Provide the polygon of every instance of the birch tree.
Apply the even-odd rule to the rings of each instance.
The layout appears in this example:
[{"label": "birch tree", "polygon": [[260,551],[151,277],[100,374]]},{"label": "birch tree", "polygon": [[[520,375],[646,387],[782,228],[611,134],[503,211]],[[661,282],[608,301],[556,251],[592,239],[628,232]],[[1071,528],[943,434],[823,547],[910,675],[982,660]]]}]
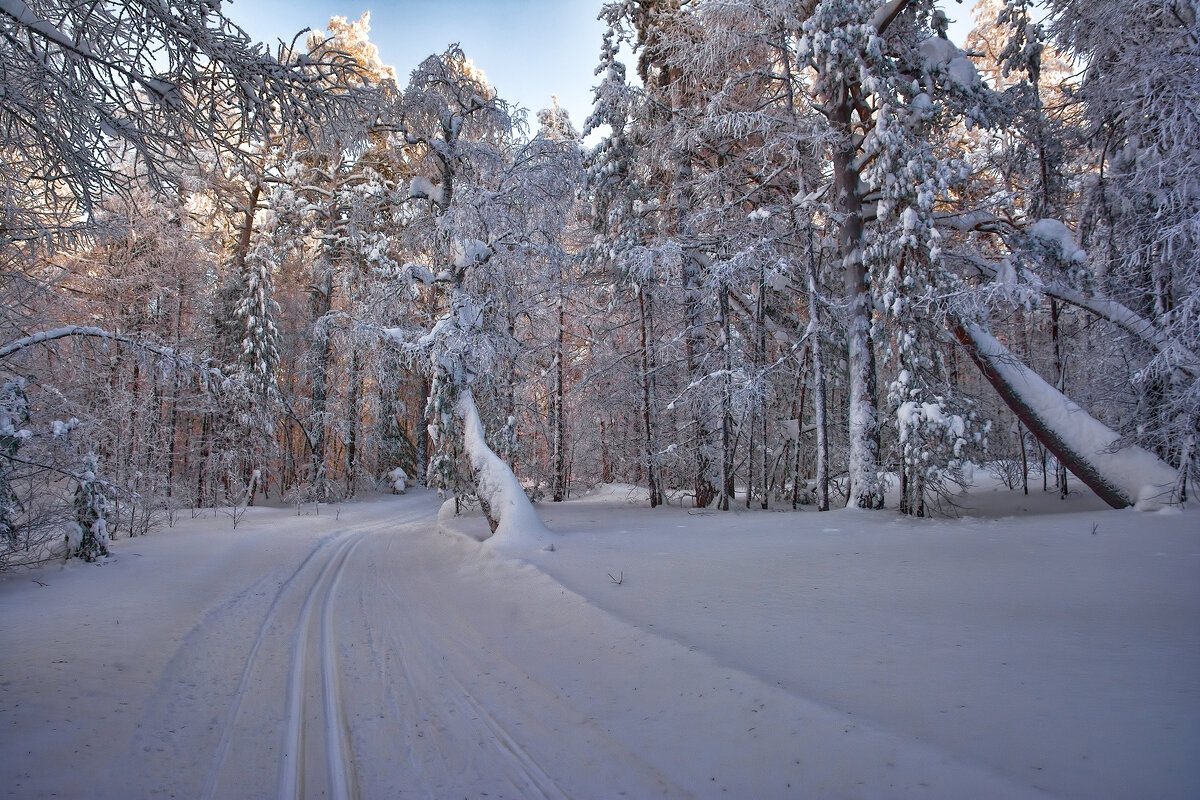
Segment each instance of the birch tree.
[{"label": "birch tree", "polygon": [[[540,164],[514,157],[514,121],[509,108],[457,45],[424,60],[413,73],[401,103],[401,129],[417,166],[410,186],[410,198],[425,209],[409,226],[411,252],[420,257],[402,268],[409,280],[432,287],[439,297],[439,317],[430,330],[395,328],[388,332],[431,373],[431,388],[427,406],[431,435],[436,445],[429,472],[459,495],[466,486],[477,496],[498,544],[540,537],[545,531],[511,468],[489,446],[473,392],[481,376],[488,374],[513,341],[506,325],[497,323],[492,280],[502,272],[499,262],[520,250],[521,192],[526,169],[536,172]],[[465,469],[459,472],[458,454],[465,458]]]}]

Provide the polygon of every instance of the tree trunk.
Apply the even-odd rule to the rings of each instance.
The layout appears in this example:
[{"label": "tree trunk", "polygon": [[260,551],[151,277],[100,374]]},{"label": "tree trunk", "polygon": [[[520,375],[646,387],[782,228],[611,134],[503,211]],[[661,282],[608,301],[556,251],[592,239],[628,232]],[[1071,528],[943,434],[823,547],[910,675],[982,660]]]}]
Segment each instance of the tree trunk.
[{"label": "tree trunk", "polygon": [[560,291],[558,302],[558,327],[555,346],[555,383],[552,407],[554,411],[553,472],[553,502],[565,501],[567,464],[566,453],[565,393],[565,299]]},{"label": "tree trunk", "polygon": [[346,497],[354,496],[358,473],[359,449],[359,436],[361,428],[361,413],[359,408],[361,395],[361,356],[357,347],[353,347],[351,352],[347,407],[349,416],[347,432]]},{"label": "tree trunk", "polygon": [[797,510],[800,503],[801,481],[801,468],[802,452],[801,443],[804,428],[803,421],[805,402],[808,387],[803,375],[803,370],[807,356],[806,352],[800,356],[794,391],[795,399],[793,403],[791,417],[796,421],[796,434],[793,457],[791,505],[793,510]]},{"label": "tree trunk", "polygon": [[[766,305],[765,300],[767,287],[764,268],[760,268],[756,312],[755,372],[757,377],[765,369],[766,359]],[[758,401],[760,434],[760,506],[764,511],[769,507],[769,490],[768,483],[770,467],[770,456],[767,444],[768,427],[767,406],[767,398],[764,394]]]},{"label": "tree trunk", "polygon": [[606,484],[611,483],[613,479],[605,421],[601,418],[599,422],[600,445],[601,451],[601,483]]},{"label": "tree trunk", "polygon": [[[423,486],[428,485],[428,476],[427,472],[429,455],[429,446],[428,421],[424,412],[416,415],[415,425],[416,475],[418,483]],[[430,379],[423,374],[420,378],[420,396],[423,400],[429,396],[431,390]]]},{"label": "tree trunk", "polygon": [[326,456],[328,426],[326,416],[328,400],[328,375],[332,354],[332,340],[326,327],[331,306],[333,287],[333,271],[327,263],[320,262],[310,292],[313,325],[312,358],[312,421],[311,425],[313,442],[311,458],[312,464],[311,486],[319,499],[325,500]]},{"label": "tree trunk", "polygon": [[650,504],[653,509],[663,503],[663,491],[657,470],[655,441],[653,420],[654,382],[654,358],[650,349],[652,325],[650,314],[651,299],[643,286],[638,291],[641,345],[642,399],[642,412],[644,427],[644,445],[647,468],[647,479]]},{"label": "tree trunk", "polygon": [[464,451],[470,463],[472,481],[490,527],[497,540],[509,543],[533,541],[544,537],[548,532],[538,517],[530,501],[509,466],[488,447],[483,427],[471,391],[464,387],[459,389],[454,408],[463,428]]},{"label": "tree trunk", "polygon": [[819,511],[829,511],[829,471],[828,428],[826,402],[826,378],[824,370],[820,333],[821,329],[820,318],[821,311],[817,280],[817,263],[810,257],[807,278],[809,293],[809,348],[812,359],[813,402],[814,408],[816,473],[815,477],[816,503]]},{"label": "tree trunk", "polygon": [[840,139],[834,149],[834,201],[836,216],[840,219],[839,244],[843,262],[848,313],[847,325],[849,384],[849,490],[847,507],[877,510],[883,506],[883,496],[879,480],[879,427],[876,404],[876,369],[870,327],[873,308],[868,271],[864,261],[863,201],[860,189],[858,172],[854,165],[856,153],[852,120],[852,93],[843,81],[840,86],[829,118]]},{"label": "tree trunk", "polygon": [[[728,511],[735,496],[734,465],[734,447],[732,401],[732,378],[733,356],[732,352],[729,289],[728,285],[722,284],[719,289],[718,299],[721,342],[723,361],[723,377],[721,383],[721,412],[720,431],[721,453],[721,481],[718,509]],[[698,497],[696,506],[703,507]]]},{"label": "tree trunk", "polygon": [[982,373],[1030,432],[1078,478],[1111,506],[1118,509],[1141,502],[1146,508],[1177,501],[1178,472],[1141,447],[1118,445],[1119,436],[1084,411],[1013,357],[1005,347],[982,328],[972,323],[961,322],[954,325],[953,332]]},{"label": "tree trunk", "polygon": [[[1066,372],[1061,343],[1060,314],[1059,303],[1052,297],[1050,301],[1051,325],[1051,331],[1054,359],[1055,389],[1065,394],[1066,388]],[[1066,466],[1059,460],[1056,469],[1056,482],[1058,486],[1061,498],[1066,498],[1069,493]]]}]

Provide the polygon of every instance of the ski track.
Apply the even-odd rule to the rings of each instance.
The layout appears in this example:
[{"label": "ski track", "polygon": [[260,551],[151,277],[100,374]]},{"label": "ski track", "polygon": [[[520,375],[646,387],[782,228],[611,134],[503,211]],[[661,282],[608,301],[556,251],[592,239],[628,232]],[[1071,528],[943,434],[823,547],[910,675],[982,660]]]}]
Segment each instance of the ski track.
[{"label": "ski track", "polygon": [[[331,797],[347,800],[358,796],[338,663],[334,617],[334,602],[348,558],[368,535],[419,519],[419,513],[394,520],[388,519],[338,531],[319,541],[278,588],[262,619],[245,658],[245,664],[220,725],[221,735],[209,764],[200,799],[211,800],[220,796],[220,784],[248,694],[252,673],[265,668],[259,654],[275,628],[288,625],[286,611],[294,586],[303,586],[303,578],[315,562],[320,564],[318,577],[307,588],[292,642],[288,689],[286,744],[280,766],[279,797],[291,799],[304,796],[304,764],[311,759],[303,752],[304,742],[315,737],[308,730],[305,675],[311,668],[310,644],[313,610],[318,601],[321,607],[319,664],[320,686],[323,696],[321,735],[327,744],[324,761],[327,765]],[[327,556],[322,564],[318,556]]]},{"label": "ski track", "polygon": [[221,726],[221,736],[211,764],[209,768],[206,784],[200,796],[201,800],[211,800],[215,797],[218,781],[227,757],[236,721],[246,694],[248,684],[252,669],[257,662],[257,655],[265,640],[280,601],[289,586],[293,583],[323,547],[319,545],[310,552],[296,569],[279,588],[268,608],[247,656],[245,665]]},{"label": "ski track", "polygon": [[[480,748],[460,731],[447,733],[439,728],[436,712],[421,698],[447,695],[436,686],[439,679],[453,688],[453,707],[445,710],[467,720],[481,722],[488,734],[487,751],[500,756],[504,768],[500,771],[509,787],[521,797],[539,797],[545,800],[557,800],[568,797],[503,723],[480,702],[459,676],[459,671],[472,662],[471,648],[456,640],[452,642],[442,630],[434,636],[422,636],[410,625],[406,632],[407,646],[401,641],[399,626],[404,623],[406,603],[392,582],[378,578],[374,590],[386,593],[395,605],[384,614],[394,622],[383,629],[391,650],[380,655],[387,661],[389,655],[398,662],[406,693],[405,699],[397,698],[391,690],[393,708],[397,710],[397,719],[402,719],[415,730],[422,723],[434,723],[426,728],[434,735],[429,748],[434,754],[438,769],[433,775],[446,775],[451,766],[443,754],[453,752],[463,755],[466,774],[476,774],[475,758]],[[423,759],[416,749],[417,737],[408,737],[407,752],[409,762],[424,778]],[[427,779],[422,779],[427,796],[436,796],[438,786]],[[441,653],[441,663],[435,667],[428,663],[428,654]],[[403,713],[404,699],[413,708],[414,714]],[[495,773],[497,765],[488,763],[486,772]],[[421,656],[426,657],[420,665],[415,659]]]},{"label": "ski track", "polygon": [[568,797],[511,734],[505,726],[492,715],[480,701],[475,698],[464,684],[451,672],[449,676],[458,691],[459,703],[485,725],[491,733],[501,752],[524,780],[512,782],[515,789],[522,791],[535,790],[542,800],[567,800]]},{"label": "ski track", "polygon": [[[279,800],[290,800],[304,796],[308,772],[305,768],[308,761],[307,744],[319,733],[326,743],[325,755],[331,794],[337,800],[345,800],[353,796],[347,777],[347,756],[343,733],[344,717],[340,703],[341,693],[338,687],[329,607],[338,581],[348,558],[366,534],[361,533],[340,540],[334,555],[326,562],[318,578],[310,587],[303,604],[292,649],[291,675],[289,680],[287,730],[279,784]],[[306,674],[311,666],[309,659],[309,644],[313,608],[320,596],[322,614],[319,633],[321,648],[319,664],[320,684],[323,696],[323,731],[310,731],[306,699],[307,689]]]},{"label": "ski track", "polygon": [[[262,546],[287,553],[286,566],[265,554],[262,571],[237,571],[177,642],[149,697],[128,757],[110,762],[111,773],[90,797],[302,798],[494,797],[525,798],[792,796],[790,780],[824,795],[838,786],[853,796],[954,796],[1018,797],[1038,794],[975,765],[883,730],[859,729],[843,714],[766,685],[665,636],[648,636],[565,591],[535,567],[481,554],[470,542],[436,533],[437,498],[425,493],[397,503],[356,506],[338,526],[309,540],[263,538]],[[678,726],[689,715],[723,722],[713,730]],[[200,577],[228,562],[216,560],[195,563]],[[771,769],[746,771],[740,759],[751,759]],[[913,782],[927,776],[938,779],[935,790]],[[857,789],[844,784],[845,774],[858,775]],[[675,694],[691,705],[678,715]],[[748,735],[760,725],[777,736]],[[900,763],[901,783],[890,774],[894,762]]]}]

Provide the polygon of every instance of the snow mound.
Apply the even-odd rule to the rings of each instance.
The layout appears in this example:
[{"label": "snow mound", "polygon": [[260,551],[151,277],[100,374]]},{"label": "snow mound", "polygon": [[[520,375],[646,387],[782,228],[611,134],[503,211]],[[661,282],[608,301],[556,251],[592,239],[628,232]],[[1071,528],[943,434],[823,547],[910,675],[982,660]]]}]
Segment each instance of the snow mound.
[{"label": "snow mound", "polygon": [[435,203],[440,204],[444,203],[444,193],[441,186],[433,184],[429,179],[422,176],[417,176],[412,179],[410,186],[410,197],[415,198],[426,198]]},{"label": "snow mound", "polygon": [[492,517],[498,520],[498,525],[488,544],[493,547],[528,549],[544,544],[551,538],[551,533],[542,522],[520,483],[505,462],[490,449],[486,442],[484,429],[470,390],[463,390],[458,398],[456,410],[463,424],[464,447],[474,473],[478,494],[490,507]]},{"label": "snow mound", "polygon": [[978,72],[965,53],[948,40],[940,37],[932,37],[922,42],[918,50],[925,72],[944,72],[950,82],[965,91],[973,91],[978,89],[982,82]]}]

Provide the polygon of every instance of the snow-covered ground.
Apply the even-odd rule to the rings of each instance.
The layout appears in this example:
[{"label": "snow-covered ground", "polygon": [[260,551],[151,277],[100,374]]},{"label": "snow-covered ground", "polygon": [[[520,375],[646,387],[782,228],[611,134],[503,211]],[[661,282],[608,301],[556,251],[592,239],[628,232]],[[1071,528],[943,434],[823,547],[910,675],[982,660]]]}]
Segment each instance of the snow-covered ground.
[{"label": "snow-covered ground", "polygon": [[915,522],[886,512],[718,513],[641,508],[636,491],[609,487],[566,504],[538,507],[555,535],[554,549],[502,553],[469,537],[487,529],[477,517],[437,521],[438,498],[424,491],[313,509],[252,509],[235,531],[225,515],[186,521],[152,536],[117,542],[116,556],[103,565],[55,565],[0,582],[0,796],[104,798],[483,797],[1200,797],[1200,514],[1104,511],[1094,498],[983,492],[971,496],[961,518]]}]

